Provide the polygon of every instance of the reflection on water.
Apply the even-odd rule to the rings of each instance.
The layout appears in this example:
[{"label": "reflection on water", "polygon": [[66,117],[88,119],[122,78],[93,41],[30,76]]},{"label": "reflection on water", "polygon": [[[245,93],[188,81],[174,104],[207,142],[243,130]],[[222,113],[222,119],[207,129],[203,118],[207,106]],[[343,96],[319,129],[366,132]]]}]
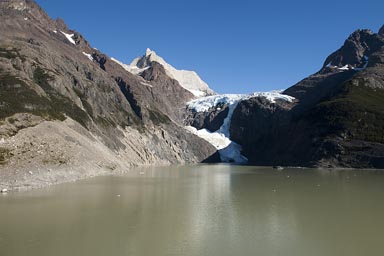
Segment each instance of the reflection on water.
[{"label": "reflection on water", "polygon": [[384,174],[380,171],[311,170],[297,169],[279,171],[268,168],[221,165],[202,165],[185,167],[139,168],[123,176],[100,177],[71,184],[60,185],[46,189],[0,196],[0,255],[209,255],[350,255],[381,255],[384,248],[382,232],[384,225],[384,206],[381,202],[384,195]]}]

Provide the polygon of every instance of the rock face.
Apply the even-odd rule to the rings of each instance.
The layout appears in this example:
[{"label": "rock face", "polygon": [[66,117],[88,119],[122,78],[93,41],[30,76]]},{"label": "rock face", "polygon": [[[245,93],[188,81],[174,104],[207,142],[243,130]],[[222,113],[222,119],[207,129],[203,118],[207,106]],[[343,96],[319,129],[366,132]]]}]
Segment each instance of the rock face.
[{"label": "rock face", "polygon": [[380,35],[376,34],[369,30],[357,30],[349,36],[349,37],[341,48],[331,55],[325,60],[324,67],[328,66],[335,66],[342,67],[347,65],[354,68],[363,68],[367,61],[365,58],[380,50],[382,46],[382,39]]},{"label": "rock face", "polygon": [[202,129],[206,129],[210,131],[210,132],[214,132],[218,130],[223,125],[224,121],[228,114],[229,109],[227,104],[220,103],[212,108],[205,112],[198,112],[187,108],[187,112],[184,118],[185,125],[188,125],[194,127],[198,130]]},{"label": "rock face", "polygon": [[384,168],[384,40],[381,28],[379,35],[367,30],[359,30],[355,32],[347,39],[342,47],[327,58],[322,69],[318,72],[287,89],[284,93],[296,98],[297,102],[291,105],[273,104],[262,102],[258,99],[250,99],[239,104],[233,115],[231,126],[231,138],[243,146],[243,153],[251,163],[262,165],[317,166],[328,167]]},{"label": "rock face", "polygon": [[264,162],[258,163],[261,165],[272,165],[266,163],[274,163],[276,158],[280,157],[279,154],[269,152],[268,148],[270,148],[272,144],[270,143],[275,143],[276,135],[285,131],[291,119],[289,111],[295,104],[284,101],[276,101],[274,104],[262,97],[254,97],[240,102],[234,112],[232,117],[230,129],[231,139],[239,144],[243,146],[243,152],[250,162],[254,161],[252,157],[255,155]]},{"label": "rock face", "polygon": [[[215,148],[203,140],[184,130],[181,125],[181,110],[187,100],[193,99],[193,94],[181,87],[176,80],[167,75],[163,66],[155,62],[139,76],[128,72],[120,65],[101,52],[93,48],[78,32],[68,29],[62,20],[53,20],[32,0],[17,1],[9,0],[0,2],[0,13],[2,21],[0,25],[0,147],[0,183],[13,179],[11,174],[16,167],[16,163],[24,163],[23,152],[19,152],[18,148],[23,142],[17,140],[35,140],[35,144],[46,145],[33,136],[21,137],[20,132],[27,134],[30,129],[36,129],[37,133],[54,136],[73,129],[76,135],[72,141],[63,139],[60,148],[71,148],[74,142],[78,151],[90,151],[91,147],[103,148],[102,153],[108,151],[111,158],[109,166],[119,166],[125,170],[126,166],[141,164],[167,164],[200,162],[215,154]],[[70,150],[62,152],[54,146],[54,140],[48,140],[53,143],[51,150],[59,152],[68,160],[61,163],[56,161],[56,154],[51,155],[53,160],[36,157],[31,158],[36,169],[40,169],[52,162],[76,170],[82,170],[81,166],[75,165],[69,160],[76,155],[70,155]],[[46,122],[51,122],[55,130],[47,128]],[[93,168],[91,158],[88,167]],[[97,137],[95,144],[90,143]],[[31,152],[36,150],[32,145]],[[82,177],[81,171],[76,174]]]}]

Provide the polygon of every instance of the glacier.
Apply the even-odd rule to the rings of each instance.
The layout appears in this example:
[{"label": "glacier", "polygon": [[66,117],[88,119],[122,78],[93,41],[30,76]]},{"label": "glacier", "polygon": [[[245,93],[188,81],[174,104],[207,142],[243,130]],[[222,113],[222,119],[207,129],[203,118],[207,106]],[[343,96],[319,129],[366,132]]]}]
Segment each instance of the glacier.
[{"label": "glacier", "polygon": [[233,162],[243,164],[249,160],[241,154],[242,146],[230,140],[230,125],[233,113],[239,102],[254,97],[263,97],[273,104],[277,100],[281,100],[289,102],[293,102],[296,98],[280,93],[283,91],[279,90],[280,91],[262,92],[257,92],[249,94],[226,94],[209,96],[196,99],[188,102],[186,107],[189,109],[196,112],[206,112],[210,109],[217,106],[219,104],[223,104],[227,105],[229,109],[228,114],[220,128],[216,132],[211,132],[205,129],[198,130],[191,126],[185,126],[186,129],[196,135],[206,140],[214,146],[219,151],[220,157],[222,162]]}]

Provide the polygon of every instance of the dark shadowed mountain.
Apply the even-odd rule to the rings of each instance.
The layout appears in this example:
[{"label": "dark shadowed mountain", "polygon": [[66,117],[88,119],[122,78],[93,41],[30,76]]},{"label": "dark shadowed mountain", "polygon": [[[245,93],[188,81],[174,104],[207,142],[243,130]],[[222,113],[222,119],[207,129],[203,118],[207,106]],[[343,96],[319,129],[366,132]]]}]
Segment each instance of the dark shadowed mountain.
[{"label": "dark shadowed mountain", "polygon": [[252,164],[267,165],[313,166],[332,167],[357,167],[384,168],[384,43],[383,26],[378,34],[368,30],[357,30],[347,39],[341,48],[327,57],[321,70],[282,92],[297,99],[295,103],[289,104],[282,102],[274,104],[255,98],[240,102],[233,116],[231,126],[231,135],[232,139],[243,146],[243,152]]}]

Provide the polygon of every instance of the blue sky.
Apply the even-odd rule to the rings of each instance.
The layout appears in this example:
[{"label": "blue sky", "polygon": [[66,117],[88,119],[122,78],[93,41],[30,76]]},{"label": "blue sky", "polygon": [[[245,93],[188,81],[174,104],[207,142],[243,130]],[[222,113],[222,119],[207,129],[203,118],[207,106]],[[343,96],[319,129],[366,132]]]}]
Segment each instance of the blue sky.
[{"label": "blue sky", "polygon": [[309,75],[319,70],[328,55],[339,48],[350,33],[359,28],[368,28],[376,32],[384,23],[384,0],[338,1],[331,0],[313,1],[279,1],[275,0],[261,1],[239,0],[234,1],[198,0],[188,1],[178,0],[148,0],[144,1],[116,0],[103,1],[77,0],[56,1],[48,0],[36,0],[53,18],[62,17],[69,27],[83,34],[90,43],[101,51],[126,63],[130,63],[132,59],[144,53],[147,47],[155,51],[169,63],[179,69],[195,70],[210,86],[214,90],[220,93],[244,93],[287,88]]}]

